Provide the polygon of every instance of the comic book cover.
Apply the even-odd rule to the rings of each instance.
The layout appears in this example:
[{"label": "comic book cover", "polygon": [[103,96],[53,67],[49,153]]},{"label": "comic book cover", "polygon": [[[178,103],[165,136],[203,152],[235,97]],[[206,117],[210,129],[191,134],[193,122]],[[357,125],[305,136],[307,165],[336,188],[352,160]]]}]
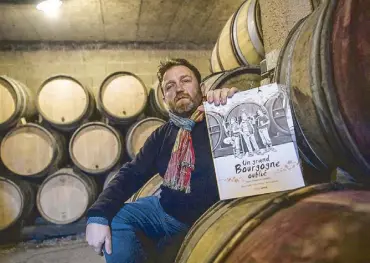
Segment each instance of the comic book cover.
[{"label": "comic book cover", "polygon": [[228,100],[226,105],[215,106],[214,104],[204,103],[206,115],[208,130],[220,196],[221,200],[288,190],[303,187],[304,182],[300,166],[289,102],[285,87],[276,83],[236,93],[232,98]]}]

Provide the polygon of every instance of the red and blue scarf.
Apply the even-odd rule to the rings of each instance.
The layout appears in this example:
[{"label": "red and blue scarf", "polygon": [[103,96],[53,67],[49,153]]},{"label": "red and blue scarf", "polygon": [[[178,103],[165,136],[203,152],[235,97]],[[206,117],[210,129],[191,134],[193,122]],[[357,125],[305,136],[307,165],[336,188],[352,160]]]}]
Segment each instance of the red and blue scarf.
[{"label": "red and blue scarf", "polygon": [[189,119],[178,116],[170,112],[170,121],[180,129],[177,135],[175,143],[173,147],[170,160],[164,178],[163,185],[175,190],[182,191],[186,193],[191,193],[191,175],[195,168],[195,155],[191,135],[191,131],[196,124],[204,119],[204,113],[200,111],[196,110]]}]

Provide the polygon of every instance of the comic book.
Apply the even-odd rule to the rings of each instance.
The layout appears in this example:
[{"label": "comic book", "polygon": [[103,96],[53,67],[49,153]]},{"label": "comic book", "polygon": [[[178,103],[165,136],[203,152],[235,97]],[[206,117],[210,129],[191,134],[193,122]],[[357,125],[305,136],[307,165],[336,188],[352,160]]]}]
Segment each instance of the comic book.
[{"label": "comic book", "polygon": [[241,92],[236,93],[233,97],[229,98],[226,105],[215,106],[214,104],[204,103],[208,129],[219,192],[221,200],[288,190],[303,187],[304,182],[301,170],[295,138],[294,129],[289,100],[285,86],[279,85],[275,83]]}]

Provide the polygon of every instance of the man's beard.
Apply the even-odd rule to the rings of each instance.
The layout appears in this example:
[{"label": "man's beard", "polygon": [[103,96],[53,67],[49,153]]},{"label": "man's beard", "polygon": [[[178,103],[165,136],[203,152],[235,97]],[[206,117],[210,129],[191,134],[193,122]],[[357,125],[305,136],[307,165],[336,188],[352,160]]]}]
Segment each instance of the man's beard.
[{"label": "man's beard", "polygon": [[[197,97],[194,99],[189,96],[191,95],[185,94],[178,94],[175,99],[175,102],[170,104],[169,107],[171,111],[172,112],[177,115],[183,117],[190,117],[200,105],[202,96],[201,94],[197,94]],[[178,101],[181,99],[186,99],[190,101],[187,103],[180,103],[180,105],[178,105]]]}]

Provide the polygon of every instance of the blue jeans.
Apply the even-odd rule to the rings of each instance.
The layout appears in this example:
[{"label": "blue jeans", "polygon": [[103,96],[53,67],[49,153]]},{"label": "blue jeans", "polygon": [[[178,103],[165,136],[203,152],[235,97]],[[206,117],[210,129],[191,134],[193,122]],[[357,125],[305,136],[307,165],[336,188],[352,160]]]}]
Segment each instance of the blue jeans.
[{"label": "blue jeans", "polygon": [[156,244],[156,248],[159,252],[165,246],[171,243],[171,238],[177,235],[186,233],[189,229],[189,227],[183,223],[180,222],[171,216],[166,214],[159,202],[159,198],[155,196],[150,196],[142,198],[133,203],[127,203],[116,215],[113,219],[111,224],[112,238],[112,254],[108,254],[104,251],[105,258],[107,263],[133,263],[144,262],[148,256],[137,233],[141,231],[146,237],[151,239]]}]

